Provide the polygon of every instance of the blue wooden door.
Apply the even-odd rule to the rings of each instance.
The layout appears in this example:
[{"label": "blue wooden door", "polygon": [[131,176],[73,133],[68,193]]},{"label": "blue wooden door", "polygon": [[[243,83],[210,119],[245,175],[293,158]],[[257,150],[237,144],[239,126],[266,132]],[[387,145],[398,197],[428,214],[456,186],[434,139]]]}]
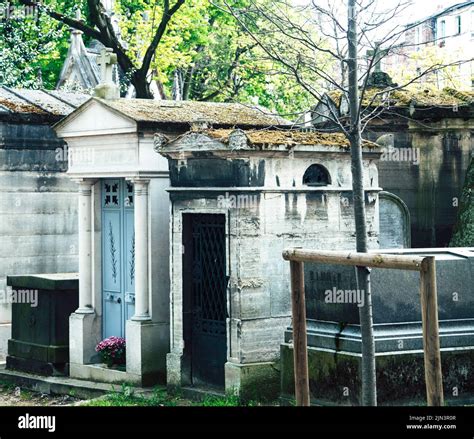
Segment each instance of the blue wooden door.
[{"label": "blue wooden door", "polygon": [[135,264],[134,207],[133,185],[123,179],[108,179],[102,181],[102,280],[103,302],[103,332],[104,338],[112,336],[125,337],[125,322],[133,316],[135,299]]}]

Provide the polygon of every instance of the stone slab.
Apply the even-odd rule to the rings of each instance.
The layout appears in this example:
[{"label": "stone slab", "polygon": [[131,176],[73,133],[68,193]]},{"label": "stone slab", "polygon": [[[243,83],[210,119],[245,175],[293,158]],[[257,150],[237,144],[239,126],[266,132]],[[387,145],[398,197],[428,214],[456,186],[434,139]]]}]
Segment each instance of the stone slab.
[{"label": "stone slab", "polygon": [[5,365],[0,365],[0,380],[14,384],[23,388],[42,393],[62,395],[69,395],[81,398],[88,399],[97,397],[114,390],[119,390],[117,386],[114,386],[109,383],[102,383],[76,379],[68,377],[48,377],[5,369]]},{"label": "stone slab", "polygon": [[[325,351],[308,347],[308,355],[311,401],[315,405],[326,405],[357,406],[361,404],[361,354]],[[423,353],[405,352],[400,354],[391,353],[385,354],[376,354],[377,382],[378,405],[405,405],[426,406],[426,390],[425,386]],[[447,405],[465,405],[474,403],[474,383],[470,378],[474,372],[474,349],[469,350],[441,351],[444,394]],[[282,398],[287,399],[292,399],[294,392],[293,346],[286,343],[281,346],[281,378]]]},{"label": "stone slab", "polygon": [[79,273],[54,273],[52,274],[22,275],[7,276],[7,285],[19,288],[23,288],[43,290],[47,290],[62,291],[67,290],[73,293],[78,289],[79,283]]}]

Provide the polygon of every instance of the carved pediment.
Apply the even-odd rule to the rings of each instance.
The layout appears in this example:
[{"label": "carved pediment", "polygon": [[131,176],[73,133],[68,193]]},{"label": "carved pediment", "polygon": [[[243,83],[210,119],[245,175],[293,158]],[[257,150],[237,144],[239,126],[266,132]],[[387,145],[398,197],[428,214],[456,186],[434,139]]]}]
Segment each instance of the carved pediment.
[{"label": "carved pediment", "polygon": [[225,150],[229,148],[218,139],[210,137],[209,135],[199,132],[189,132],[168,143],[169,142],[164,143],[164,139],[160,133],[157,138],[157,143],[155,143],[155,151],[159,152],[168,153],[175,151],[206,151]]}]

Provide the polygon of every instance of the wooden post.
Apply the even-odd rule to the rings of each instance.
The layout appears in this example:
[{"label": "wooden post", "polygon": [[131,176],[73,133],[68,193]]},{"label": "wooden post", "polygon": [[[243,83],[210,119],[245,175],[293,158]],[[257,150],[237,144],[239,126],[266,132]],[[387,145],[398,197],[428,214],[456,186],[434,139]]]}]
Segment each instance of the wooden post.
[{"label": "wooden post", "polygon": [[292,313],[293,335],[294,359],[295,393],[297,406],[310,406],[309,385],[308,360],[307,347],[306,320],[306,314],[304,288],[304,271],[302,262],[290,261],[291,280]]},{"label": "wooden post", "polygon": [[444,406],[443,386],[441,364],[438,318],[437,294],[436,275],[436,268],[435,257],[430,256],[423,259],[420,275],[420,286],[424,352],[424,359],[427,400],[428,406]]},{"label": "wooden post", "polygon": [[299,248],[285,249],[282,254],[284,259],[290,261],[294,352],[295,374],[295,391],[297,405],[309,405],[309,386],[304,285],[303,262],[310,262],[395,269],[420,271],[420,297],[422,314],[424,361],[427,402],[429,406],[443,406],[444,402],[439,333],[435,257],[428,257],[397,255],[366,253],[306,250]]}]

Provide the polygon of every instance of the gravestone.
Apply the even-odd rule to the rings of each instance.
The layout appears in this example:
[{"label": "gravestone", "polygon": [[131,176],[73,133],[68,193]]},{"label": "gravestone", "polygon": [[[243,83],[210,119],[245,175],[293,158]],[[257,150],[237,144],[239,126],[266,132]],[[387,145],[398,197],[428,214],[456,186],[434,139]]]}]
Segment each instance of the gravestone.
[{"label": "gravestone", "polygon": [[379,212],[380,234],[379,244],[381,249],[400,248],[408,248],[411,246],[410,231],[410,215],[406,204],[397,196],[388,192],[382,191],[379,195]]}]

